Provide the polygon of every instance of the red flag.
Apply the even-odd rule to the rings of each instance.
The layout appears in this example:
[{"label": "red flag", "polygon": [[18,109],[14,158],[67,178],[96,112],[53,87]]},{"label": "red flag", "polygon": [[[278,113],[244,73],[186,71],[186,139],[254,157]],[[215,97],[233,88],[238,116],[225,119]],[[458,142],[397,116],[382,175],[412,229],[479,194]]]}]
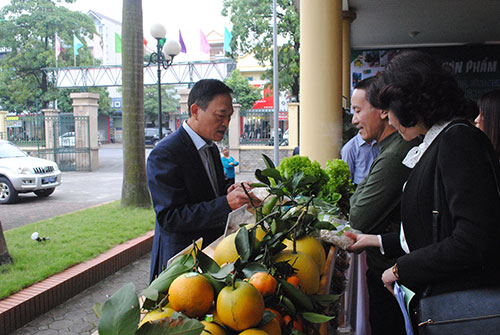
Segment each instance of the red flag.
[{"label": "red flag", "polygon": [[144,47],[147,53],[152,53],[155,51],[153,50],[147,46],[147,42],[148,43],[145,37],[143,37],[143,41]]}]

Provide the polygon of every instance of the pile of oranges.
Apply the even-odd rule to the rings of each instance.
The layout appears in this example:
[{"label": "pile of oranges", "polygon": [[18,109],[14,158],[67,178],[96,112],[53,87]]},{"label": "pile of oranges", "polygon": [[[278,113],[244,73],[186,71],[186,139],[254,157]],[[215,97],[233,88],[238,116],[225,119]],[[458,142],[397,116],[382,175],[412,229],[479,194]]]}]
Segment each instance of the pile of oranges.
[{"label": "pile of oranges", "polygon": [[[202,334],[207,335],[227,335],[231,334],[254,335],[276,335],[305,332],[304,320],[297,314],[290,313],[282,304],[283,286],[289,284],[306,295],[313,295],[318,292],[320,276],[326,261],[325,251],[321,243],[313,237],[306,236],[296,241],[296,249],[294,253],[292,241],[287,240],[283,242],[287,247],[272,257],[275,263],[287,262],[293,267],[294,271],[285,277],[268,271],[255,271],[246,278],[233,279],[233,282],[223,287],[215,287],[205,274],[191,271],[180,275],[173,280],[167,291],[168,303],[163,309],[150,312],[144,317],[141,325],[147,322],[151,322],[171,315],[173,311],[180,312],[189,317],[199,319],[205,328]],[[218,245],[214,254],[214,259],[222,268],[229,263],[234,262],[239,256],[236,250],[234,233],[223,239]]]}]

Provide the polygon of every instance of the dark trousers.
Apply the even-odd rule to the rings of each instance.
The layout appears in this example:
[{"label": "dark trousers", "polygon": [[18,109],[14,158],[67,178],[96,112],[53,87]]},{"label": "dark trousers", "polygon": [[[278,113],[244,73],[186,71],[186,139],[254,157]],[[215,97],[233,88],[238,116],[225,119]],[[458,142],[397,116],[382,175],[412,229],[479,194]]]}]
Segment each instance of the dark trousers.
[{"label": "dark trousers", "polygon": [[226,177],[225,180],[226,178],[226,187],[230,187],[229,186],[234,184],[235,182],[235,178],[230,178]]},{"label": "dark trousers", "polygon": [[403,315],[395,298],[383,285],[381,278],[382,272],[369,269],[366,274],[367,278],[367,284],[369,295],[369,318],[372,335],[405,335],[406,333]]}]

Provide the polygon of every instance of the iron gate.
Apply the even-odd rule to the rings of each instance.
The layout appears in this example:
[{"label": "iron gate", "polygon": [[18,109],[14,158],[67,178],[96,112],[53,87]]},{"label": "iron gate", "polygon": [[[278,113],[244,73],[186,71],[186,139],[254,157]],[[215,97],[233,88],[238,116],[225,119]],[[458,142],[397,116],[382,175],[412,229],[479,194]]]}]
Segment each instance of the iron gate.
[{"label": "iron gate", "polygon": [[91,171],[90,140],[90,128],[88,116],[74,116],[71,112],[51,115],[22,116],[7,118],[7,134],[8,140],[14,143],[34,156],[54,161],[57,163],[61,171]]}]

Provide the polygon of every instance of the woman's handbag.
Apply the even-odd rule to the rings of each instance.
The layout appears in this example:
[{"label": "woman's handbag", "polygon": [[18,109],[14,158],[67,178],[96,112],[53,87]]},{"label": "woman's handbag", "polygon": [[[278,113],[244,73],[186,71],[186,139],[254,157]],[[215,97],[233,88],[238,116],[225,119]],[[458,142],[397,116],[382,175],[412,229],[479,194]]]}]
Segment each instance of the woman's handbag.
[{"label": "woman's handbag", "polygon": [[[500,282],[498,287],[478,288],[448,292],[436,295],[427,295],[430,291],[430,286],[426,291],[419,301],[417,313],[418,325],[418,334],[430,335],[493,334],[500,334]],[[433,242],[438,243],[439,221],[439,191],[438,180],[439,174],[436,166],[435,177],[434,194],[433,229]],[[495,178],[498,193],[500,194],[499,185],[493,164],[490,160]]]}]

